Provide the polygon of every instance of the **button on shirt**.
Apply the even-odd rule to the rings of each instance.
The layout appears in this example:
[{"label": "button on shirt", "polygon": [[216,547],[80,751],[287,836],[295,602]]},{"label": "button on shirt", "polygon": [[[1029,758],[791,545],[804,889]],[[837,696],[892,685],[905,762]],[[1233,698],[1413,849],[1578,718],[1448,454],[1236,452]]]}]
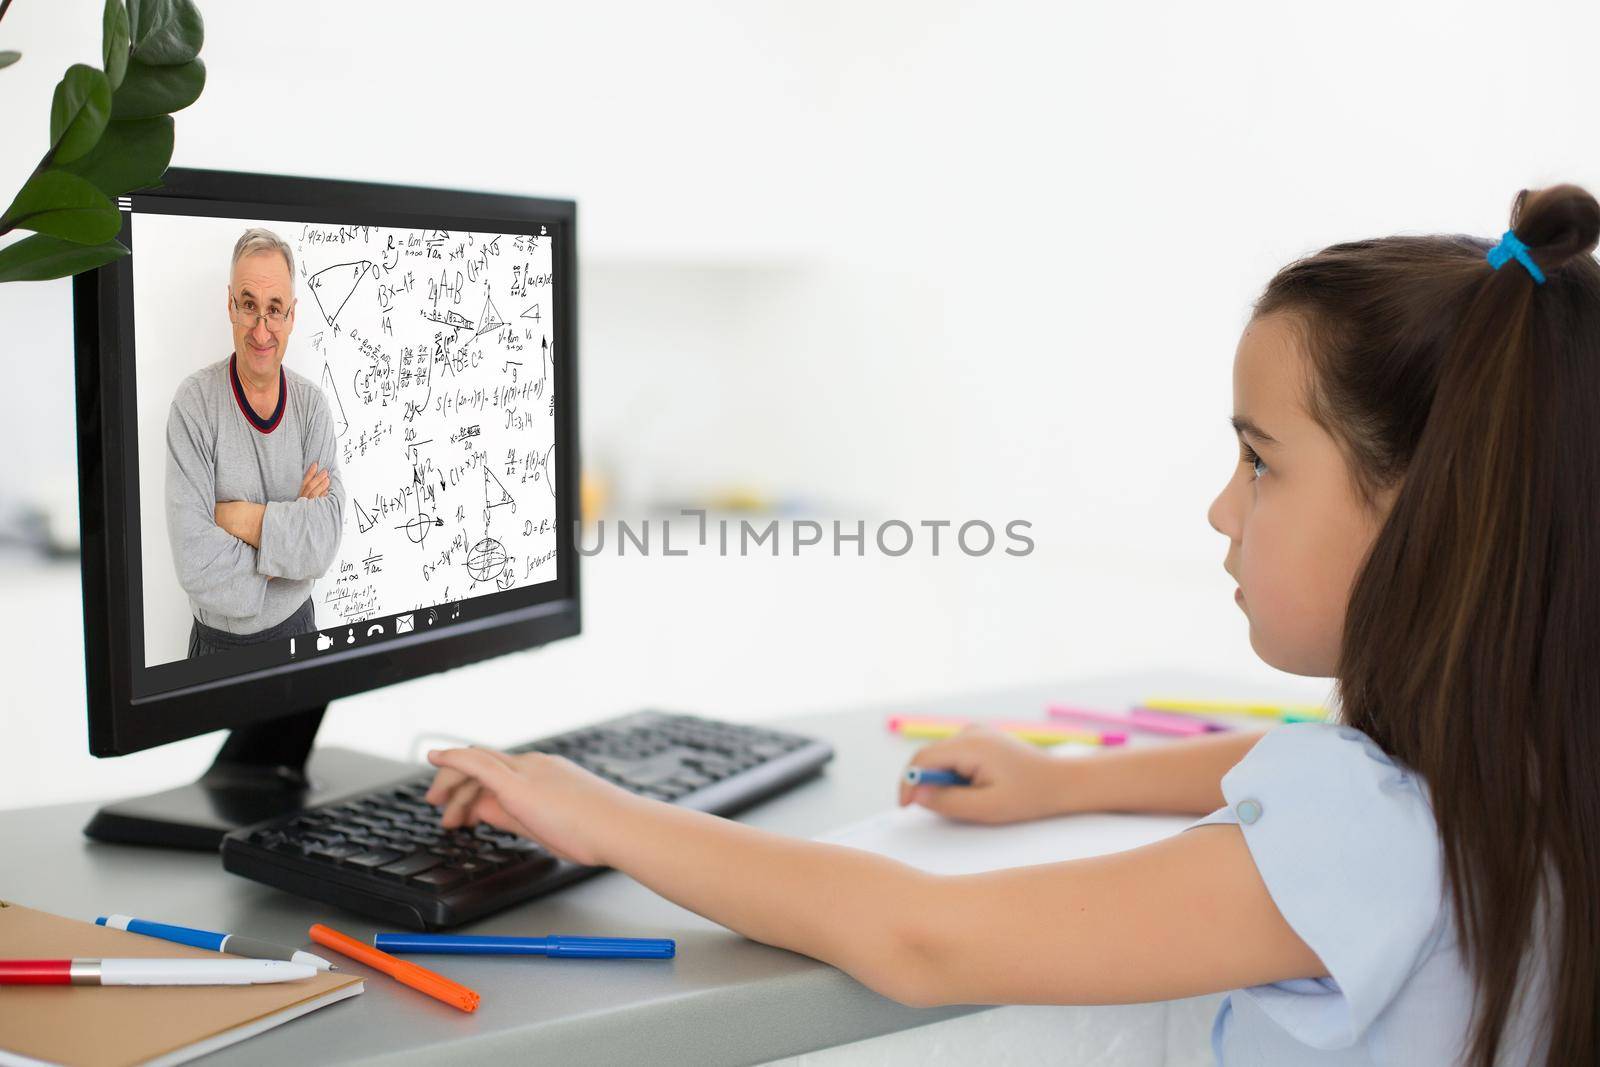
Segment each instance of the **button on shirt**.
[{"label": "button on shirt", "polygon": [[[1270,983],[1233,991],[1224,1000],[1213,1023],[1211,1042],[1219,1067],[1387,1067],[1459,1064],[1470,1021],[1473,986],[1456,941],[1440,842],[1426,784],[1356,728],[1327,723],[1293,723],[1271,729],[1220,782],[1227,805],[1184,829],[1221,823],[1238,825],[1266,887],[1283,917],[1328,968],[1329,976]],[[1532,1034],[1516,1017],[1508,1027],[1504,1063],[1529,1063]]]}]

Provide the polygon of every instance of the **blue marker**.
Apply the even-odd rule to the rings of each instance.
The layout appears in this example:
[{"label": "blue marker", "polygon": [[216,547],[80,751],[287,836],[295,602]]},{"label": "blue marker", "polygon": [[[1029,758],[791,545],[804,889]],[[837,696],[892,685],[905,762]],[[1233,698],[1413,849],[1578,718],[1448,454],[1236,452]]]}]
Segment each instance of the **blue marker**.
[{"label": "blue marker", "polygon": [[972,784],[970,779],[952,770],[909,767],[905,773],[905,781],[911,785],[955,785],[964,786]]},{"label": "blue marker", "polygon": [[96,924],[199,948],[228,953],[253,959],[280,960],[309,965],[321,971],[338,970],[328,960],[310,953],[251,938],[142,920],[123,915],[97,916]]},{"label": "blue marker", "polygon": [[650,938],[555,936],[542,938],[501,936],[412,934],[408,933],[377,933],[373,940],[374,948],[391,953],[422,953],[488,955],[540,955],[556,958],[631,958],[666,959],[675,957],[675,940],[668,938]]}]

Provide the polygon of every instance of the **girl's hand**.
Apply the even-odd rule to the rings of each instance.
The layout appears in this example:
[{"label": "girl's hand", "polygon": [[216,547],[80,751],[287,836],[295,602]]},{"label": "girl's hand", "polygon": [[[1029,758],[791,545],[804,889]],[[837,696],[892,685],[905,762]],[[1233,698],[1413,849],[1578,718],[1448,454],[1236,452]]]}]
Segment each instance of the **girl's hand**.
[{"label": "girl's hand", "polygon": [[950,769],[972,780],[968,786],[911,785],[902,780],[899,787],[899,806],[914,803],[956,820],[995,824],[1021,821],[1062,813],[1069,810],[1063,787],[1071,781],[1068,761],[1047,754],[1032,744],[980,724],[970,724],[955,736],[928,744],[913,754],[909,765],[933,769]]},{"label": "girl's hand", "polygon": [[497,828],[534,840],[562,859],[588,866],[609,866],[601,845],[604,828],[614,819],[625,818],[628,806],[646,801],[594,775],[562,756],[533,752],[514,756],[481,747],[429,751],[428,761],[440,769],[424,800],[442,807],[441,826],[448,829],[485,822]]}]

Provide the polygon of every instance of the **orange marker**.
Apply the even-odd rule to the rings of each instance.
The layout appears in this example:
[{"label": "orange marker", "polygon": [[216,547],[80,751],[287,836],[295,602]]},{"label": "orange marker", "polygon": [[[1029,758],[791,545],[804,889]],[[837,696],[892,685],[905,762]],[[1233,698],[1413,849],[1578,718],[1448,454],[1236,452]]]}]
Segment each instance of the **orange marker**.
[{"label": "orange marker", "polygon": [[478,993],[437,973],[374,948],[319,923],[310,926],[309,935],[311,940],[382,972],[399,981],[465,1012],[475,1012],[481,999]]}]

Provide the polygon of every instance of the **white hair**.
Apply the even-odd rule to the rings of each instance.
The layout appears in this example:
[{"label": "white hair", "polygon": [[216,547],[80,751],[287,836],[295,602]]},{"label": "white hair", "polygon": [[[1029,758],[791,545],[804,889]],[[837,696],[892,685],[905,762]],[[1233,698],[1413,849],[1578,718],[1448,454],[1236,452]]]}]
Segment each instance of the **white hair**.
[{"label": "white hair", "polygon": [[259,253],[276,251],[284,257],[287,263],[293,294],[295,285],[294,256],[291,247],[275,233],[262,227],[250,227],[240,237],[234,247],[230,269],[243,257]]}]

